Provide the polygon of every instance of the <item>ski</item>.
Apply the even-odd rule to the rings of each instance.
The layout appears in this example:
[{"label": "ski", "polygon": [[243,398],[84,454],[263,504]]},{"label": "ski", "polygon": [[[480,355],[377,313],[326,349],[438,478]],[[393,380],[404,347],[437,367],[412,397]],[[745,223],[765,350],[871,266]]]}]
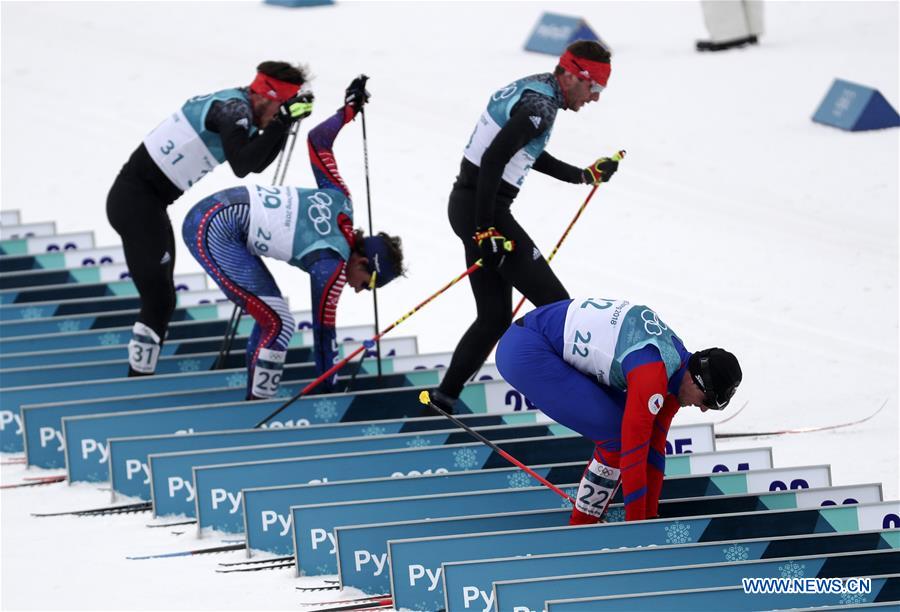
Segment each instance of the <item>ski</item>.
[{"label": "ski", "polygon": [[326,584],[322,586],[308,587],[303,587],[299,586],[295,587],[296,590],[304,592],[315,592],[329,590],[340,590],[340,586],[338,581],[334,580],[326,580],[322,581]]},{"label": "ski", "polygon": [[295,565],[293,561],[283,562],[269,564],[265,565],[265,564],[243,567],[232,567],[224,569],[220,569],[214,570],[218,573],[254,572],[266,570],[291,568]]},{"label": "ski", "polygon": [[151,528],[163,528],[194,524],[198,523],[196,519],[191,519],[193,520],[188,520],[175,522],[156,524],[147,524],[146,527]]},{"label": "ski", "polygon": [[863,423],[873,418],[883,410],[889,401],[886,399],[878,410],[864,418],[852,421],[822,426],[787,429],[762,432],[751,432],[715,433],[715,439],[728,438],[758,437],[808,433],[814,432],[835,430],[845,428]]},{"label": "ski", "polygon": [[245,542],[238,544],[230,544],[207,548],[184,551],[138,556],[129,556],[125,559],[132,560],[144,560],[157,559],[198,555],[205,554],[211,554],[245,549]]},{"label": "ski", "polygon": [[326,602],[301,602],[300,605],[307,606],[321,606],[339,604],[343,604],[368,602],[390,598],[391,594],[383,594],[337,600]]},{"label": "ski", "polygon": [[115,506],[102,507],[79,510],[47,513],[32,513],[32,517],[42,517],[65,516],[69,515],[78,516],[98,516],[139,512],[150,511],[152,507],[151,502],[139,502],[137,503]]},{"label": "ski", "polygon": [[294,561],[295,557],[291,554],[286,556],[275,557],[263,559],[229,562],[220,562],[218,565],[225,567],[244,565],[271,563],[278,561]]},{"label": "ski", "polygon": [[25,464],[26,460],[25,457],[11,457],[4,461],[0,461],[0,465],[20,465]]},{"label": "ski", "polygon": [[343,612],[369,610],[375,610],[387,608],[393,606],[393,601],[391,597],[379,600],[373,599],[360,603],[353,603],[336,606],[320,608],[315,612]]},{"label": "ski", "polygon": [[25,487],[40,486],[66,481],[66,475],[56,475],[54,476],[32,477],[26,477],[23,482],[12,484],[6,484],[0,485],[0,489],[18,488]]}]

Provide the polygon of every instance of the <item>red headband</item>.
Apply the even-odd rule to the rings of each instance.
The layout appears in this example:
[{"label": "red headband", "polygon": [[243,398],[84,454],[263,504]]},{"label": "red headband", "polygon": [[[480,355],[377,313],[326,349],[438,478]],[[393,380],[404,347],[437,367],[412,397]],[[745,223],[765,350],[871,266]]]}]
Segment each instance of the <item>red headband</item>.
[{"label": "red headband", "polygon": [[300,85],[279,80],[268,75],[258,72],[250,87],[253,92],[279,102],[284,102],[296,95],[300,88]]},{"label": "red headband", "polygon": [[566,71],[583,80],[590,79],[604,87],[606,87],[611,70],[610,64],[577,57],[567,50],[559,59],[559,64]]}]

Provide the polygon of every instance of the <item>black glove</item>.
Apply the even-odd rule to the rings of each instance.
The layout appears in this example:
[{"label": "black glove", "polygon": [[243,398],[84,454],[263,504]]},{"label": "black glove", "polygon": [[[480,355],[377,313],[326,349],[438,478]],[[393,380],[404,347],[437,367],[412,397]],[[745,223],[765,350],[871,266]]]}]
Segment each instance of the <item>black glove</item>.
[{"label": "black glove", "polygon": [[590,167],[584,169],[584,182],[590,184],[596,185],[610,180],[617,170],[619,161],[606,157],[597,159]]},{"label": "black glove", "polygon": [[348,105],[358,112],[370,100],[370,94],[366,89],[366,83],[369,77],[363,74],[354,79],[345,91],[345,105]]},{"label": "black glove", "polygon": [[482,267],[493,269],[500,267],[503,263],[507,254],[514,249],[514,245],[513,241],[508,240],[493,227],[490,227],[484,230],[479,229],[473,237],[481,253],[481,257]]},{"label": "black glove", "polygon": [[293,97],[281,104],[278,111],[278,115],[281,121],[286,125],[290,125],[294,122],[306,118],[312,113],[314,96],[312,92],[307,91],[299,94]]}]

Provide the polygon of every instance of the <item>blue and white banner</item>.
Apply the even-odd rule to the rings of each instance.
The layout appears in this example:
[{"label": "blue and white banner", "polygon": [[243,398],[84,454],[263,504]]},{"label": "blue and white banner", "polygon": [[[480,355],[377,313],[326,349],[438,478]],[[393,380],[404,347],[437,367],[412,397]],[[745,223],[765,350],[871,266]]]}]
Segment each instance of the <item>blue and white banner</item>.
[{"label": "blue and white banner", "polygon": [[[471,438],[469,434],[448,423],[448,429],[431,432],[421,432],[265,445],[175,453],[151,454],[148,458],[151,494],[155,516],[178,514],[198,517],[200,529],[207,527],[228,532],[239,532],[243,527],[241,492],[244,487],[233,486],[210,489],[195,488],[191,472],[195,467],[202,466],[292,459],[359,452],[374,452],[385,450],[445,446],[452,447]],[[573,435],[560,426],[532,425],[507,425],[477,428],[487,439],[553,439],[554,431],[559,431],[560,440]]]},{"label": "blue and white banner", "polygon": [[[0,291],[0,304],[8,305],[13,304],[40,303],[89,298],[98,298],[116,296],[137,296],[137,290],[132,280],[126,279],[99,283],[83,284],[63,284],[32,288],[9,289]],[[175,275],[174,279],[176,291],[194,291],[206,289],[206,275],[198,274]]]},{"label": "blue and white banner", "polygon": [[[393,481],[383,478],[311,485],[290,485],[275,487],[244,489],[245,531],[249,548],[275,553],[285,554],[293,550],[289,535],[291,524],[290,506],[331,501],[373,499],[384,496],[387,487],[393,496],[430,493],[434,494],[499,488],[503,487],[518,488],[537,485],[537,481],[518,468],[508,467],[481,471],[420,475],[418,481]],[[726,474],[696,483],[693,488],[685,487],[683,479],[668,479],[664,485],[663,494],[686,497],[716,490],[717,486],[730,490],[731,485],[726,484],[730,475]],[[586,458],[572,463],[530,467],[553,483],[577,482],[583,474]],[[697,447],[708,447],[713,445],[712,427],[705,428],[700,437],[690,438],[697,435],[696,426],[670,428],[670,439],[695,439]],[[814,470],[815,482],[831,481],[827,468]],[[524,416],[540,414],[532,411],[503,415],[503,419],[508,422]],[[669,460],[669,470],[680,469],[679,461]],[[734,473],[743,483],[746,476],[756,472]]]},{"label": "blue and white banner", "polygon": [[[607,548],[693,543],[750,538],[838,532],[852,532],[900,526],[900,501],[772,511],[653,520],[574,527],[564,526],[516,531],[498,531],[505,528],[498,519],[496,532],[387,542],[392,572],[400,572],[394,581],[394,605],[411,609],[436,609],[427,606],[443,606],[443,594],[432,592],[433,596],[418,607],[422,599],[420,589],[411,597],[399,590],[404,569],[418,564],[435,572],[443,562],[496,558],[499,550],[505,556],[584,551],[596,548],[598,541]],[[560,525],[565,519],[565,514],[560,512]]]},{"label": "blue and white banner", "polygon": [[81,232],[58,235],[15,239],[0,240],[0,260],[2,256],[33,255],[47,252],[70,251],[92,249],[94,245],[94,237],[93,232]]},{"label": "blue and white banner", "polygon": [[[824,555],[799,556],[793,552],[788,558],[723,562],[683,567],[641,569],[629,571],[614,571],[603,574],[593,573],[567,577],[563,576],[494,582],[494,605],[499,610],[543,610],[545,601],[594,596],[604,596],[732,586],[740,583],[745,578],[820,578],[874,576],[892,573],[900,566],[900,550],[838,552]],[[754,595],[746,595],[751,602]]]}]

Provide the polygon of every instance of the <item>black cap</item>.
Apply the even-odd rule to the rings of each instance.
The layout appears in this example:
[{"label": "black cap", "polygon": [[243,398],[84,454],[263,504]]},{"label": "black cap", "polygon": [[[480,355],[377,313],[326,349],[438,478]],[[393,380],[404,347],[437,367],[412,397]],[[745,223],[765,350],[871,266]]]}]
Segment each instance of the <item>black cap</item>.
[{"label": "black cap", "polygon": [[688,369],[693,380],[706,396],[704,404],[707,408],[720,410],[726,407],[742,380],[742,372],[736,357],[731,353],[723,349],[714,347],[693,353],[688,363]]}]

